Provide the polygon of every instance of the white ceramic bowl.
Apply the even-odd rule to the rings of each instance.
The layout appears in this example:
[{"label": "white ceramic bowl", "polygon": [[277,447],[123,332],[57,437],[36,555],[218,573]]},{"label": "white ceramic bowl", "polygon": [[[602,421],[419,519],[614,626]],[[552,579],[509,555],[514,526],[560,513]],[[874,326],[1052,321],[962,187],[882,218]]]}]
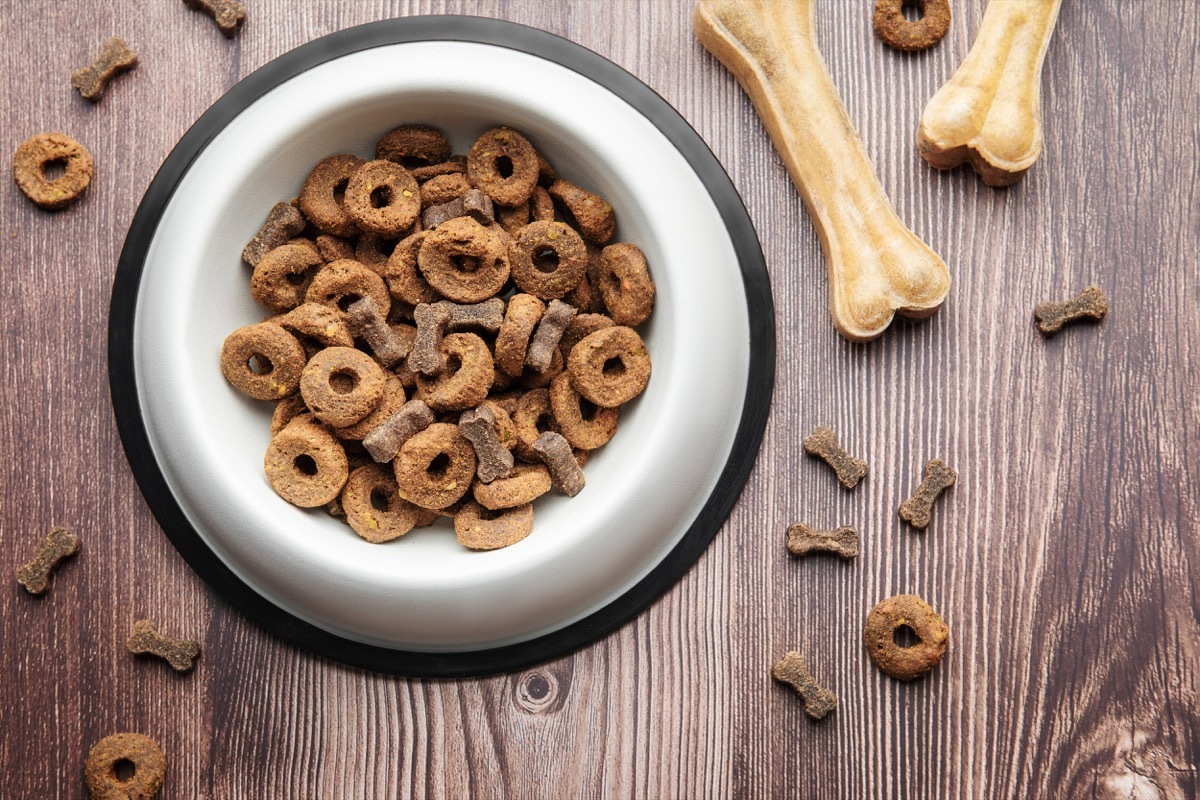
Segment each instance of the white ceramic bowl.
[{"label": "white ceramic bowl", "polygon": [[[762,364],[765,346],[773,357],[769,288],[748,290],[747,275],[766,283],[761,256],[728,180],[677,114],[667,122],[688,139],[691,161],[661,126],[669,106],[646,90],[629,100],[629,88],[646,88],[596,55],[544,33],[490,20],[427,18],[364,25],[299,49],[248,78],[201,119],[165,164],[132,226],[113,296],[113,396],[131,462],[163,527],[204,576],[244,611],[299,643],[351,662],[403,672],[460,672],[503,669],[580,645],[634,613],[676,580],[712,537],[744,483],[764,421],[774,363]],[[274,203],[294,197],[311,167],[328,153],[351,152],[370,159],[375,141],[397,124],[425,122],[444,130],[459,154],[483,131],[500,123],[522,130],[563,176],[607,198],[617,211],[619,240],[634,242],[645,252],[658,290],[654,316],[642,330],[654,367],[646,393],[622,410],[618,433],[587,465],[587,488],[575,498],[547,496],[535,503],[535,531],[522,542],[496,552],[472,552],[458,545],[448,520],[383,545],[370,545],[323,511],[301,511],[275,496],[262,473],[272,405],[248,399],[223,381],[217,358],[226,334],[265,317],[248,292],[249,271],[239,253]],[[598,65],[627,82],[616,87],[591,75]],[[740,251],[726,217],[741,210]],[[567,66],[550,45],[583,62]]]}]

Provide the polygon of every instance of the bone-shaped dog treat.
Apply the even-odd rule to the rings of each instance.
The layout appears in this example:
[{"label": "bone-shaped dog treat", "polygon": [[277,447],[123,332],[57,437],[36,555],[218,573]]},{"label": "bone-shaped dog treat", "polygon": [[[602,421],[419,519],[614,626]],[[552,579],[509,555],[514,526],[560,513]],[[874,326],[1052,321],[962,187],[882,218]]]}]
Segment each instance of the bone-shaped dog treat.
[{"label": "bone-shaped dog treat", "polygon": [[1061,302],[1045,302],[1038,305],[1035,310],[1035,318],[1038,329],[1046,336],[1054,335],[1067,324],[1075,321],[1087,319],[1098,321],[1106,316],[1108,309],[1103,292],[1098,286],[1091,285],[1075,298]]},{"label": "bone-shaped dog treat", "polygon": [[915,528],[924,529],[930,523],[932,506],[939,495],[956,482],[956,472],[939,459],[933,459],[926,464],[923,470],[922,480],[913,495],[902,503],[899,510],[899,516]]},{"label": "bone-shaped dog treat", "polygon": [[273,206],[261,228],[242,250],[242,258],[252,266],[257,266],[260,260],[269,252],[301,234],[306,226],[306,221],[298,209],[290,203],[281,202]]},{"label": "bone-shaped dog treat", "polygon": [[138,56],[122,39],[114,37],[107,40],[103,46],[100,56],[91,64],[72,73],[71,84],[87,100],[96,102],[101,99],[110,80],[122,72],[130,70],[137,66]]},{"label": "bone-shaped dog treat", "polygon": [[387,367],[391,367],[407,356],[409,351],[404,342],[389,325],[372,298],[365,296],[350,305],[347,310],[347,318],[354,331],[361,335],[377,358]]},{"label": "bone-shaped dog treat", "polygon": [[507,475],[513,469],[514,461],[513,454],[500,443],[496,425],[496,418],[492,410],[484,404],[474,409],[462,413],[458,422],[459,431],[473,446],[477,459],[477,468],[476,473],[480,481],[486,484]]},{"label": "bone-shaped dog treat", "polygon": [[834,710],[837,705],[837,699],[834,694],[818,685],[812,676],[802,655],[794,651],[790,651],[772,667],[772,676],[774,680],[788,685],[801,697],[805,712],[813,719],[821,719]]},{"label": "bone-shaped dog treat", "polygon": [[840,483],[847,489],[852,489],[868,472],[868,466],[866,462],[850,455],[837,441],[836,436],[832,429],[826,426],[820,426],[802,441],[803,448],[807,454],[821,458],[834,470]]},{"label": "bone-shaped dog treat", "polygon": [[434,421],[433,411],[422,401],[415,399],[407,402],[395,413],[368,433],[362,441],[369,454],[376,462],[385,463],[395,458],[404,444],[413,436],[429,427]]},{"label": "bone-shaped dog treat", "polygon": [[876,338],[887,328],[896,313],[911,317],[927,317],[938,310],[947,296],[951,279],[944,261],[902,223],[884,192],[817,49],[812,19],[815,0],[699,0],[693,20],[697,37],[735,76],[751,98],[805,202],[825,250],[830,292],[830,313],[839,332],[848,339],[860,341]]},{"label": "bone-shaped dog treat", "polygon": [[431,206],[423,213],[422,222],[425,229],[430,230],[451,219],[466,216],[474,218],[480,225],[489,226],[495,221],[494,207],[490,197],[478,189],[469,189],[465,193],[454,199],[442,204]]},{"label": "bone-shaped dog treat", "polygon": [[992,186],[1006,186],[1017,182],[1038,159],[1043,147],[1041,96],[1041,72],[1062,0],[991,0],[986,9],[975,42],[963,63],[926,105],[917,134],[917,148],[932,166],[948,170],[968,160],[985,183]]},{"label": "bone-shaped dog treat", "polygon": [[795,523],[787,529],[786,547],[790,555],[799,557],[816,552],[826,552],[835,554],[845,559],[853,558],[858,554],[859,534],[853,526],[842,526],[832,531],[816,530],[802,523]]},{"label": "bone-shaped dog treat", "polygon": [[525,364],[536,373],[544,373],[550,366],[563,334],[578,312],[574,306],[556,299],[551,301],[540,320],[528,347]]},{"label": "bone-shaped dog treat", "polygon": [[182,0],[186,5],[192,9],[206,13],[212,17],[223,35],[231,38],[245,19],[245,10],[241,3],[236,0]]},{"label": "bone-shaped dog treat", "polygon": [[494,297],[480,303],[470,304],[460,304],[445,300],[433,304],[449,313],[445,330],[451,332],[470,330],[479,330],[494,334],[498,331],[503,321],[505,305],[501,298]]},{"label": "bone-shaped dog treat", "polygon": [[39,595],[45,592],[50,586],[52,574],[62,561],[76,554],[80,548],[80,540],[77,535],[64,528],[54,527],[45,540],[42,549],[34,559],[20,567],[16,574],[17,580],[30,594]]},{"label": "bone-shaped dog treat", "polygon": [[131,634],[127,641],[128,652],[138,655],[146,654],[156,656],[168,662],[172,668],[178,672],[185,673],[193,669],[201,649],[198,642],[187,640],[179,640],[160,634],[151,620],[140,620],[135,623]]},{"label": "bone-shaped dog treat", "polygon": [[441,351],[442,340],[451,315],[446,306],[435,304],[418,304],[414,310],[414,318],[417,328],[413,346],[408,356],[407,365],[410,370],[426,375],[436,375],[445,367],[445,358]]},{"label": "bone-shaped dog treat", "polygon": [[553,431],[545,431],[532,444],[533,451],[545,464],[549,472],[554,487],[565,494],[573,497],[585,487],[585,478],[570,445],[562,435]]}]

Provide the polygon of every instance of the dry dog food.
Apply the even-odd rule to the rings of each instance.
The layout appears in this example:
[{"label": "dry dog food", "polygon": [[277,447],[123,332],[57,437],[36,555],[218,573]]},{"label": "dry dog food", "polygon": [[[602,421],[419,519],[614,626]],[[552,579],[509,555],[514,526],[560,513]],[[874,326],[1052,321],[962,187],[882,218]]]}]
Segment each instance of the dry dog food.
[{"label": "dry dog food", "polygon": [[854,558],[858,554],[859,542],[859,534],[853,526],[841,526],[831,531],[819,530],[802,523],[796,523],[788,527],[786,534],[786,547],[790,555],[798,557],[817,552],[832,553],[846,559]]},{"label": "dry dog food", "polygon": [[[881,41],[893,48],[904,51],[918,51],[930,48],[941,40],[949,30],[951,19],[949,0],[876,0],[873,21],[874,30]],[[910,21],[904,16],[903,7],[907,4],[915,5],[921,16],[918,20]]]},{"label": "dry dog food", "polygon": [[920,483],[913,495],[902,503],[899,510],[899,516],[914,527],[922,530],[929,525],[933,504],[940,494],[956,482],[957,475],[955,471],[938,459],[933,459],[925,465]]},{"label": "dry dog food", "polygon": [[[45,210],[61,210],[80,198],[90,184],[94,168],[92,156],[82,144],[63,133],[46,133],[33,136],[18,146],[13,158],[13,175],[18,188],[34,203]],[[47,169],[52,165],[62,165],[63,173],[54,179],[47,177]]]},{"label": "dry dog food", "polygon": [[772,678],[789,686],[801,697],[805,712],[813,719],[821,719],[837,708],[837,697],[831,692],[818,685],[812,676],[802,655],[792,650],[772,667]]},{"label": "dry dog food", "polygon": [[620,408],[645,390],[651,374],[649,353],[635,328],[651,316],[655,290],[643,251],[629,243],[606,244],[616,236],[616,212],[603,198],[562,178],[521,133],[501,126],[482,133],[465,158],[455,157],[444,135],[431,126],[418,124],[396,127],[377,143],[373,161],[348,152],[325,157],[308,173],[295,203],[278,202],[242,255],[254,269],[249,288],[268,318],[230,333],[222,348],[221,370],[230,384],[252,397],[276,402],[264,467],[268,483],[282,499],[302,508],[324,508],[372,544],[392,541],[443,516],[452,517],[458,541],[469,549],[488,550],[516,543],[533,531],[533,501],[553,489],[570,497],[584,489],[587,455],[616,436]]},{"label": "dry dog food", "polygon": [[1060,302],[1044,302],[1038,305],[1035,310],[1036,324],[1040,332],[1047,336],[1051,336],[1063,328],[1066,324],[1086,319],[1100,321],[1107,315],[1108,308],[1103,292],[1098,286],[1092,285],[1071,300]]},{"label": "dry dog food", "polygon": [[836,436],[831,428],[821,425],[802,441],[803,449],[809,455],[821,458],[832,468],[843,487],[851,490],[868,473],[868,466],[866,462],[850,455],[837,441]]},{"label": "dry dog food", "polygon": [[[144,735],[135,733],[118,733],[106,737],[92,747],[85,762],[85,781],[92,800],[149,800],[158,794],[164,781],[166,770],[166,758],[156,742]],[[127,777],[118,776],[117,769],[120,764],[132,764],[133,772]]]},{"label": "dry dog food", "polygon": [[20,567],[16,574],[17,580],[30,594],[39,595],[47,591],[50,586],[53,573],[64,560],[78,553],[81,545],[79,537],[66,528],[54,527],[44,541],[42,548],[34,559]]},{"label": "dry dog food", "polygon": [[227,37],[232,37],[245,20],[245,10],[241,3],[236,0],[182,0],[188,7],[205,13],[212,17],[223,35]]},{"label": "dry dog food", "polygon": [[[899,680],[912,680],[928,673],[942,660],[948,645],[949,635],[947,626],[937,612],[918,596],[906,594],[888,598],[874,607],[869,614],[864,627],[864,643],[869,657],[876,666],[890,676]],[[896,636],[903,627],[919,641],[911,646],[903,646],[896,641]]]},{"label": "dry dog food", "polygon": [[96,102],[102,98],[107,85],[111,79],[122,72],[134,69],[138,62],[137,54],[120,38],[113,37],[107,40],[103,46],[100,56],[88,66],[75,71],[71,76],[71,85],[78,90],[81,96],[89,101]]},{"label": "dry dog food", "polygon": [[166,661],[176,672],[185,673],[193,669],[201,651],[199,643],[194,641],[174,639],[160,633],[151,620],[140,620],[135,623],[127,644],[128,652],[138,655],[146,654],[158,657]]}]

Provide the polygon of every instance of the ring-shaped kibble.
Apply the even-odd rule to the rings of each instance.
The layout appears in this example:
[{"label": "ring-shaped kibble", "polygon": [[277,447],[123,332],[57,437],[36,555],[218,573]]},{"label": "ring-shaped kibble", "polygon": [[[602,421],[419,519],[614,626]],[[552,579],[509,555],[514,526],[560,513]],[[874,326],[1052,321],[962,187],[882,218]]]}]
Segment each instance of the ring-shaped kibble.
[{"label": "ring-shaped kibble", "polygon": [[458,430],[457,425],[446,423],[434,423],[405,442],[393,463],[398,489],[401,497],[423,508],[435,510],[444,509],[462,498],[470,488],[476,468],[476,459],[472,445]]},{"label": "ring-shaped kibble", "polygon": [[311,338],[323,346],[353,346],[353,337],[341,313],[334,308],[318,303],[304,303],[286,313],[273,317],[269,320],[291,332],[303,341],[303,337]]},{"label": "ring-shaped kibble", "polygon": [[641,250],[635,244],[621,243],[605,247],[601,254],[598,282],[598,287],[610,316],[617,325],[636,326],[647,320],[653,309],[655,293],[655,285],[650,277],[646,260]]},{"label": "ring-shaped kibble", "polygon": [[444,204],[460,197],[472,188],[466,176],[461,173],[450,173],[443,175],[435,176],[422,184],[420,188],[422,209],[426,209],[432,206]]},{"label": "ring-shaped kibble", "polygon": [[[873,25],[877,36],[890,47],[904,51],[920,51],[931,47],[939,42],[949,30],[951,19],[949,0],[876,0],[873,19]],[[921,15],[920,19],[911,22],[904,16],[903,7],[909,3],[915,5]]]},{"label": "ring-shaped kibble", "polygon": [[407,398],[402,379],[394,373],[385,372],[385,383],[382,397],[373,410],[357,422],[351,425],[335,428],[335,434],[343,440],[361,441],[377,426],[397,412],[406,403]]},{"label": "ring-shaped kibble", "polygon": [[349,257],[376,273],[384,276],[390,259],[400,244],[407,237],[403,232],[400,236],[394,237],[382,236],[370,233],[365,233],[360,235],[354,247],[354,251]]},{"label": "ring-shaped kibble", "polygon": [[231,385],[251,397],[261,400],[278,400],[295,392],[299,386],[306,359],[305,350],[295,336],[274,323],[264,322],[239,328],[227,336],[223,343],[220,362],[222,374]]},{"label": "ring-shaped kibble", "polygon": [[554,379],[564,372],[566,359],[557,347],[552,351],[550,364],[543,372],[538,372],[532,368],[527,366],[518,380],[520,386],[527,389],[544,388],[549,387]]},{"label": "ring-shaped kibble", "polygon": [[395,247],[382,272],[391,295],[398,300],[413,306],[436,303],[442,297],[428,283],[418,268],[418,252],[429,231],[420,231],[400,241]]},{"label": "ring-shaped kibble", "polygon": [[601,408],[585,400],[572,386],[570,373],[564,372],[554,379],[549,388],[550,408],[560,432],[573,448],[588,450],[597,449],[610,441],[617,429],[619,408]]},{"label": "ring-shaped kibble", "polygon": [[310,412],[304,404],[303,397],[296,393],[279,401],[273,411],[269,429],[271,436],[278,434],[293,420],[302,415]]},{"label": "ring-shaped kibble", "polygon": [[301,415],[293,420],[272,438],[264,457],[264,470],[269,484],[276,493],[287,502],[302,508],[314,508],[328,504],[339,496],[348,478],[349,466],[344,447],[326,426],[320,424],[310,415]]},{"label": "ring-shaped kibble", "polygon": [[532,295],[521,293],[512,296],[509,300],[504,318],[498,331],[495,343],[495,362],[500,371],[514,378],[522,374],[530,340],[546,308],[545,302]]},{"label": "ring-shaped kibble", "polygon": [[446,138],[438,129],[427,125],[414,124],[400,126],[382,137],[377,143],[374,158],[398,163],[409,169],[438,164],[445,162],[451,158],[451,146]]},{"label": "ring-shaped kibble", "polygon": [[303,244],[285,244],[271,250],[262,257],[254,268],[251,280],[250,291],[256,301],[269,310],[283,312],[293,309],[302,304],[315,275],[324,262],[318,251]]},{"label": "ring-shaped kibble", "polygon": [[[942,660],[948,645],[949,633],[945,622],[924,600],[915,595],[906,594],[891,597],[877,604],[870,612],[865,623],[863,636],[868,655],[876,666],[890,676],[899,680],[911,680],[927,674]],[[919,641],[914,646],[904,647],[895,641],[897,630],[907,627]]]},{"label": "ring-shaped kibble", "polygon": [[581,313],[576,316],[564,332],[559,344],[564,357],[568,357],[574,346],[585,337],[596,331],[604,328],[613,327],[615,323],[608,316],[598,313]]},{"label": "ring-shaped kibble", "polygon": [[370,356],[354,348],[342,347],[329,347],[315,354],[304,368],[300,380],[300,390],[306,405],[318,419],[336,428],[352,425],[368,415],[381,401],[386,383],[384,371]]},{"label": "ring-shaped kibble", "polygon": [[545,301],[561,298],[577,286],[586,273],[587,261],[587,249],[581,237],[566,223],[551,221],[535,221],[521,228],[513,239],[511,254],[512,278],[521,291],[534,295]]},{"label": "ring-shaped kibble", "polygon": [[349,154],[336,154],[320,161],[304,181],[298,200],[299,209],[308,221],[323,232],[334,236],[349,237],[358,233],[358,227],[344,208],[344,194],[352,176],[365,162],[359,157]]},{"label": "ring-shaped kibble", "polygon": [[602,198],[570,182],[559,178],[547,190],[548,194],[562,204],[582,236],[593,243],[602,245],[608,242],[615,232],[616,222],[613,206]]},{"label": "ring-shaped kibble", "polygon": [[528,504],[550,491],[552,484],[549,472],[545,466],[540,464],[516,464],[509,475],[502,478],[498,478],[487,484],[477,481],[473,485],[472,492],[476,501],[487,509],[498,510]]},{"label": "ring-shaped kibble", "polygon": [[487,131],[475,141],[467,157],[467,173],[471,183],[490,197],[494,203],[504,206],[518,206],[528,201],[538,180],[538,155],[528,140],[520,133],[510,128],[501,127]]},{"label": "ring-shaped kibble", "polygon": [[364,297],[370,297],[382,315],[386,317],[391,307],[391,296],[382,277],[356,261],[340,260],[325,265],[314,277],[305,295],[305,301],[327,305],[344,312],[356,301]]},{"label": "ring-shaped kibble", "polygon": [[351,177],[346,187],[343,206],[347,214],[363,232],[389,237],[396,237],[411,228],[418,218],[421,210],[421,191],[412,175],[401,165],[386,159],[364,163]]},{"label": "ring-shaped kibble", "polygon": [[383,543],[398,538],[413,529],[418,519],[418,508],[400,497],[392,470],[373,463],[356,468],[350,475],[341,494],[341,504],[348,523],[360,537],[371,543]]},{"label": "ring-shaped kibble", "polygon": [[465,174],[466,170],[465,156],[454,156],[450,160],[435,164],[409,168],[417,182],[422,183],[440,175],[453,174]]},{"label": "ring-shaped kibble", "polygon": [[533,509],[531,503],[499,511],[491,511],[474,502],[468,502],[463,505],[454,519],[455,533],[460,544],[472,550],[494,550],[512,545],[527,537],[533,530]]},{"label": "ring-shaped kibble", "polygon": [[624,326],[613,326],[592,333],[576,344],[569,355],[567,368],[576,391],[595,405],[608,408],[619,406],[640,394],[648,384],[651,372],[650,358],[641,337],[631,328]]},{"label": "ring-shaped kibble", "polygon": [[482,338],[472,333],[451,333],[442,338],[441,351],[445,359],[446,367],[435,376],[417,374],[416,379],[421,399],[432,409],[439,411],[461,410],[475,407],[486,399],[494,379],[494,364],[491,352]]},{"label": "ring-shaped kibble", "polygon": [[559,430],[550,405],[549,390],[545,388],[537,388],[526,392],[518,402],[516,411],[512,415],[516,440],[513,451],[517,456],[529,462],[540,463],[540,459],[533,449],[533,444],[543,432]]},{"label": "ring-shaped kibble", "polygon": [[418,252],[418,266],[429,286],[450,300],[460,303],[478,303],[495,296],[504,286],[510,275],[508,248],[497,233],[480,225],[471,217],[461,217],[446,222],[426,234]]},{"label": "ring-shaped kibble", "polygon": [[[155,741],[144,735],[136,733],[120,733],[107,736],[95,744],[89,752],[85,764],[85,781],[92,800],[148,800],[158,794],[164,781],[166,770],[166,758]],[[127,776],[118,776],[118,765],[132,765],[133,773]]]},{"label": "ring-shaped kibble", "polygon": [[[94,168],[92,156],[82,144],[63,133],[46,133],[33,136],[20,144],[13,155],[13,175],[18,188],[36,205],[47,210],[58,210],[66,207],[81,197],[90,184]],[[47,168],[53,164],[60,164],[64,167],[61,174],[52,179],[47,176]]]}]

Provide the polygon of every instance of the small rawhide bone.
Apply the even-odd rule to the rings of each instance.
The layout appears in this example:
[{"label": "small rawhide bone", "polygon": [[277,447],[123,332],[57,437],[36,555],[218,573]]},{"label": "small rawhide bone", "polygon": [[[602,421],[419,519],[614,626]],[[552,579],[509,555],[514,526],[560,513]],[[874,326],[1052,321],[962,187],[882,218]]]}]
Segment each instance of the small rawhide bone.
[{"label": "small rawhide bone", "polygon": [[301,234],[305,229],[306,221],[298,209],[290,203],[279,202],[273,206],[261,228],[242,250],[242,258],[252,266],[257,266],[260,260],[269,252]]},{"label": "small rawhide bone", "polygon": [[1103,292],[1098,286],[1091,285],[1073,299],[1061,302],[1042,302],[1035,309],[1036,324],[1040,332],[1048,336],[1055,334],[1067,324],[1075,321],[1087,319],[1098,321],[1106,316],[1108,308]]},{"label": "small rawhide bone", "polygon": [[923,529],[929,525],[933,503],[941,493],[956,482],[956,472],[939,459],[932,459],[924,467],[921,482],[913,495],[902,503],[899,510],[899,517],[916,528]]},{"label": "small rawhide bone", "polygon": [[415,399],[407,402],[395,413],[368,433],[363,440],[363,444],[375,462],[386,463],[395,458],[404,444],[413,436],[429,427],[434,421],[433,411],[421,400]]},{"label": "small rawhide bone", "polygon": [[18,568],[16,575],[18,582],[30,593],[36,595],[43,594],[50,586],[52,574],[62,561],[76,554],[80,548],[80,540],[78,536],[65,528],[55,526],[44,541],[42,549],[34,559]]},{"label": "small rawhide bone", "polygon": [[550,366],[563,334],[578,312],[574,306],[556,299],[551,301],[541,318],[528,346],[525,365],[537,373],[544,373]]},{"label": "small rawhide bone", "polygon": [[178,640],[161,634],[150,620],[138,620],[134,625],[132,632],[127,641],[127,650],[136,655],[152,655],[166,660],[175,671],[183,673],[191,671],[194,667],[201,650],[199,643],[188,640]]},{"label": "small rawhide bone", "polygon": [[839,481],[845,488],[852,489],[868,472],[868,466],[866,462],[850,455],[837,441],[836,436],[832,429],[826,426],[820,426],[803,440],[802,445],[807,454],[821,458],[834,470]]},{"label": "small rawhide bone", "polygon": [[963,63],[927,104],[918,129],[917,146],[924,159],[936,168],[951,169],[967,160],[988,186],[1006,186],[1017,182],[1038,159],[1043,149],[1041,78],[1043,64],[1062,0],[992,0],[987,6],[975,41]]},{"label": "small rawhide bone", "polygon": [[245,11],[243,5],[235,0],[182,0],[188,7],[206,13],[212,17],[223,35],[231,38],[245,19]]},{"label": "small rawhide bone", "polygon": [[413,313],[417,329],[412,348],[408,356],[407,367],[413,371],[426,375],[434,375],[442,371],[445,365],[445,358],[441,351],[442,340],[451,315],[450,311],[439,303],[417,305]]},{"label": "small rawhide bone", "polygon": [[532,445],[532,449],[545,464],[550,474],[554,487],[565,494],[573,497],[584,488],[585,480],[583,471],[573,453],[571,446],[561,434],[553,431],[546,431],[539,436]]},{"label": "small rawhide bone", "polygon": [[790,651],[778,662],[773,666],[771,671],[773,679],[789,686],[801,697],[806,714],[814,719],[821,719],[837,708],[837,699],[834,694],[818,685],[812,676],[802,655],[794,651]]},{"label": "small rawhide bone", "polygon": [[354,331],[362,336],[377,358],[387,367],[391,367],[407,356],[409,351],[401,337],[391,328],[371,297],[365,296],[350,305],[347,310],[347,318]]},{"label": "small rawhide bone", "polygon": [[842,526],[833,531],[818,530],[801,523],[795,523],[787,528],[786,548],[791,556],[799,557],[816,552],[834,553],[844,559],[854,558],[858,554],[859,536],[857,530],[851,526]]},{"label": "small rawhide bone", "polygon": [[817,48],[813,22],[814,0],[699,0],[693,21],[697,37],[732,73],[750,96],[808,209],[824,248],[830,291],[829,309],[836,327],[844,337],[858,342],[875,338],[887,328],[896,313],[911,317],[926,317],[940,309],[950,288],[950,274],[943,260],[902,223],[883,190]]},{"label": "small rawhide bone", "polygon": [[482,302],[473,304],[460,304],[445,300],[433,304],[449,313],[445,329],[452,332],[467,330],[480,330],[495,334],[503,322],[505,307],[504,301],[497,296]]},{"label": "small rawhide bone", "polygon": [[484,405],[462,413],[458,422],[459,432],[473,445],[477,458],[476,476],[485,484],[507,475],[514,466],[513,454],[501,444],[497,433],[495,416],[491,409]]},{"label": "small rawhide bone", "polygon": [[480,225],[487,226],[492,224],[495,220],[493,204],[490,197],[478,189],[469,189],[462,195],[445,203],[432,206],[425,210],[422,219],[423,226],[427,229],[432,229],[451,219],[467,216],[474,218]]},{"label": "small rawhide bone", "polygon": [[104,44],[100,56],[91,64],[72,73],[71,78],[71,85],[78,90],[81,96],[89,101],[96,102],[101,99],[110,80],[122,72],[133,69],[138,64],[138,56],[121,38],[111,37]]}]

